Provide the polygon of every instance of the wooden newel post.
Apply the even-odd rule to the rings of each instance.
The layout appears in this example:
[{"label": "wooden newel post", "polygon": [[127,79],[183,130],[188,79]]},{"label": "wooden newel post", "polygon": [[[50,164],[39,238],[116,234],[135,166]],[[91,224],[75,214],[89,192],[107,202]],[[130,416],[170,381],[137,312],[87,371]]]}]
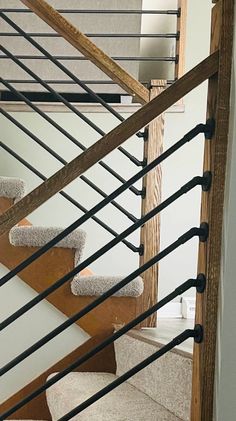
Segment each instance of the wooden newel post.
[{"label": "wooden newel post", "polygon": [[[144,247],[144,253],[140,258],[140,266],[149,260],[159,252],[160,246],[160,215],[156,215],[141,228],[141,243]],[[162,153],[163,147],[164,125],[164,113],[151,122],[147,128],[147,138],[144,143],[144,156],[147,160],[147,164],[151,162]],[[146,214],[161,202],[161,168],[160,165],[148,173],[143,179],[143,187],[146,191],[145,197],[142,201],[142,216]],[[142,274],[144,282],[144,292],[141,299],[141,307],[142,311],[146,310],[150,306],[157,302],[158,284],[158,265],[155,265]],[[152,80],[150,84],[149,91],[150,92],[149,99],[151,100],[160,94],[166,87],[166,80]],[[142,326],[152,327],[156,325],[157,318],[155,313],[150,318],[145,321]]]}]

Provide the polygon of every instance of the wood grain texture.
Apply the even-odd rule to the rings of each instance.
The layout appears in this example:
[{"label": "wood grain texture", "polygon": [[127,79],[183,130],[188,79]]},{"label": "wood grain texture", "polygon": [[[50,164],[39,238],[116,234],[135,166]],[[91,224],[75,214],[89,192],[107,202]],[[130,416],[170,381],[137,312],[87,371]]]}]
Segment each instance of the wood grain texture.
[{"label": "wood grain texture", "polygon": [[[74,268],[74,256],[75,250],[57,247],[59,248],[54,247],[34,262],[21,272],[19,273],[19,277],[29,286],[39,293],[43,291]],[[127,297],[111,297],[76,323],[92,336],[96,335],[113,328],[113,323],[119,323],[124,324],[137,316],[137,298]],[[73,315],[90,303],[94,301],[95,297],[79,297],[71,294],[70,281],[54,292],[47,297],[47,301],[53,305],[64,314],[69,317]],[[37,247],[15,247],[10,244],[8,233],[0,237],[0,262],[10,270],[14,268],[37,250]],[[0,198],[0,208],[4,210],[10,204],[9,199]],[[19,225],[29,225],[28,220],[22,220]]]},{"label": "wood grain texture", "polygon": [[[140,258],[140,266],[141,266],[159,253],[160,249],[160,214],[158,214],[141,227],[140,236],[140,244],[143,244],[144,248],[144,253]],[[161,203],[161,188],[162,178],[161,167],[160,165],[148,173],[143,179],[143,187],[146,191],[146,195],[142,202],[142,208],[141,213],[143,217],[145,215]],[[144,158],[146,158],[148,164],[159,156],[160,156],[163,150],[164,126],[164,113],[151,122],[148,127],[148,138],[144,143]],[[140,313],[152,306],[157,302],[158,290],[158,265],[156,264],[142,274],[144,282],[144,291],[140,300],[141,304]],[[152,80],[150,87],[150,101],[162,93],[167,85],[166,80]],[[157,317],[155,312],[152,316],[144,321],[142,325],[144,327],[155,327],[157,322]]]},{"label": "wood grain texture", "polygon": [[216,73],[218,66],[218,52],[208,57],[159,95],[127,119],[73,160],[48,179],[13,206],[6,212],[0,216],[0,235],[6,232],[21,220],[32,212],[63,188],[119,146],[137,132],[161,114],[188,93],[207,79]]},{"label": "wood grain texture", "polygon": [[205,141],[204,170],[210,170],[213,175],[213,182],[210,192],[202,194],[201,220],[209,223],[209,237],[207,243],[200,243],[199,250],[199,256],[198,271],[206,274],[207,282],[207,288],[203,295],[197,294],[196,313],[196,323],[202,324],[204,329],[204,339],[202,343],[194,345],[193,366],[193,377],[191,421],[213,421],[214,383],[215,360],[217,325],[218,299],[218,291],[220,276],[221,248],[225,177],[229,123],[229,108],[231,73],[234,5],[234,0],[219,0],[213,9],[212,22],[212,37],[211,48],[212,52],[219,47],[219,69],[218,74],[210,79],[208,97],[208,117],[214,117],[216,122],[215,134],[211,141]]},{"label": "wood grain texture", "polygon": [[177,32],[179,32],[179,38],[176,43],[176,56],[178,56],[178,62],[175,67],[175,78],[179,78],[183,76],[185,71],[185,58],[186,40],[186,36],[187,14],[187,0],[178,0],[178,9],[180,9],[181,13],[180,17],[177,18]]},{"label": "wood grain texture", "polygon": [[148,102],[149,94],[147,89],[124,69],[99,48],[87,37],[74,26],[63,16],[59,13],[44,0],[20,0],[24,4],[58,33],[92,62],[115,82],[120,86],[128,93],[132,95],[140,102],[144,104]]},{"label": "wood grain texture", "polygon": [[[6,401],[0,405],[0,414],[8,410],[39,387],[45,383],[48,376],[53,373],[62,371],[63,370],[79,358],[88,352],[100,343],[107,337],[109,336],[111,332],[107,332],[103,334],[95,336],[87,341],[78,348],[62,359],[36,378]],[[114,345],[112,344],[97,354],[75,370],[73,371],[82,372],[106,372],[115,374],[116,370],[116,363],[115,358]],[[22,420],[27,419],[36,420],[41,419],[51,421],[51,416],[47,404],[45,391],[29,403],[14,413],[9,419],[18,419]]]}]

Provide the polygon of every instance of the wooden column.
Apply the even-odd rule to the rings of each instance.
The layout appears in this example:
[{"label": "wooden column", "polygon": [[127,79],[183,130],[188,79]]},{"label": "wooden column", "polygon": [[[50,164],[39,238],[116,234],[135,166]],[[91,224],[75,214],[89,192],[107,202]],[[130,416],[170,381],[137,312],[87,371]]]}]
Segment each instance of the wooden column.
[{"label": "wooden column", "polygon": [[193,376],[191,421],[213,421],[214,381],[216,346],[218,301],[218,290],[220,279],[221,250],[225,176],[226,166],[229,123],[230,90],[231,78],[232,54],[234,0],[219,0],[214,7],[212,13],[212,28],[211,53],[219,49],[219,66],[218,73],[209,79],[208,102],[208,117],[214,118],[216,124],[214,136],[211,140],[205,142],[204,163],[204,171],[211,171],[213,176],[211,190],[202,194],[201,220],[209,223],[209,237],[206,243],[200,243],[199,252],[198,272],[206,274],[207,284],[204,294],[197,294],[196,313],[196,323],[202,324],[204,336],[202,344],[194,344],[193,365]]},{"label": "wooden column", "polygon": [[178,62],[175,67],[175,78],[179,78],[183,76],[184,75],[185,67],[185,55],[186,39],[186,35],[187,13],[187,0],[178,0],[178,8],[180,11],[180,17],[177,18],[177,31],[179,34],[179,38],[176,42],[176,54],[179,58]]},{"label": "wooden column", "polygon": [[[149,260],[159,252],[160,246],[160,215],[156,215],[141,228],[141,243],[144,247],[144,254],[140,258],[140,266]],[[163,147],[164,123],[164,113],[151,122],[147,129],[148,136],[144,143],[144,156],[147,160],[147,164],[151,162],[162,153]],[[148,173],[143,179],[143,187],[146,191],[146,195],[142,202],[142,216],[146,214],[161,202],[161,167],[160,165]],[[144,282],[144,292],[141,299],[142,301],[141,310],[143,311],[152,305],[157,302],[158,274],[158,265],[154,265],[148,270],[142,274]],[[162,80],[152,80],[150,84],[150,101],[159,95],[166,87],[166,81]],[[143,322],[143,326],[156,326],[156,314],[153,314],[150,318]]]}]

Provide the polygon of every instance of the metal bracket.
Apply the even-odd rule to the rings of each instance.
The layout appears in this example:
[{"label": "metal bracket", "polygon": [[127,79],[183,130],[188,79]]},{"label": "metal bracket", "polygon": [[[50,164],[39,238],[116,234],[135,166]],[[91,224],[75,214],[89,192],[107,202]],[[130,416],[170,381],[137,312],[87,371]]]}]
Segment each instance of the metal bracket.
[{"label": "metal bracket", "polygon": [[194,328],[195,333],[194,336],[194,341],[197,343],[201,343],[203,340],[203,329],[202,325],[198,324],[196,324]]},{"label": "metal bracket", "polygon": [[148,141],[149,133],[149,128],[147,127],[145,127],[143,134],[143,139],[144,141]]},{"label": "metal bracket", "polygon": [[140,257],[141,256],[145,255],[144,254],[144,244],[140,244],[139,248],[138,249]]},{"label": "metal bracket", "polygon": [[212,173],[209,171],[205,171],[203,175],[204,181],[204,183],[202,185],[202,190],[205,192],[209,191],[211,187],[212,181]]},{"label": "metal bracket", "polygon": [[146,197],[146,187],[143,187],[140,194],[141,194],[142,199],[145,199]]},{"label": "metal bracket", "polygon": [[215,120],[213,118],[209,118],[206,122],[205,139],[207,140],[211,140],[215,132]]},{"label": "metal bracket", "polygon": [[200,224],[200,229],[202,230],[202,234],[200,234],[199,238],[200,242],[206,242],[208,238],[209,234],[209,227],[208,223],[204,222]]},{"label": "metal bracket", "polygon": [[146,135],[147,137],[146,131],[146,127],[143,132],[140,131],[137,133],[136,134],[137,137],[142,139],[146,140]]},{"label": "metal bracket", "polygon": [[198,274],[196,282],[196,289],[198,293],[203,293],[206,287],[206,278],[204,274],[203,273],[199,273],[201,274]]},{"label": "metal bracket", "polygon": [[147,158],[144,158],[142,162],[142,166],[145,167],[147,166]]}]

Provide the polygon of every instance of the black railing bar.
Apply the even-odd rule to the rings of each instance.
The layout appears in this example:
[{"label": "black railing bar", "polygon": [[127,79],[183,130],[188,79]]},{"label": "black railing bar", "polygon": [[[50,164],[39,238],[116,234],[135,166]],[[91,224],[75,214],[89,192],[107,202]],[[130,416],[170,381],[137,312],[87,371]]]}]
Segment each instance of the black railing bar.
[{"label": "black railing bar", "polygon": [[[126,190],[130,184],[136,182],[179,149],[185,144],[195,138],[198,134],[203,133],[208,133],[210,139],[210,134],[212,134],[213,128],[212,120],[208,120],[207,124],[199,124],[193,129],[184,136],[181,140],[177,142],[159,156],[136,174],[129,179],[128,181],[113,192],[105,199],[99,203],[89,211],[84,216],[73,223],[57,236],[30,256],[29,258],[22,262],[3,277],[1,278],[0,282],[0,286],[4,285],[10,279],[24,269],[30,264],[77,228],[87,220],[93,215],[100,210],[109,203],[109,201],[115,198]],[[208,181],[205,177],[205,186]]]},{"label": "black railing bar", "polygon": [[[117,244],[118,244],[121,239],[125,238],[132,233],[150,219],[154,216],[160,212],[184,194],[192,189],[196,186],[197,179],[201,179],[202,184],[202,177],[197,177],[188,184],[188,188],[184,187],[178,190],[175,194],[171,196],[160,205],[155,208],[131,226],[124,231],[116,238],[112,240],[93,254],[86,259],[71,271],[42,292],[6,319],[0,323],[0,332],[44,299],[71,279],[78,273],[90,264],[96,260],[103,255]],[[160,252],[160,257],[164,253]],[[180,239],[178,239],[177,244],[179,243]],[[174,249],[169,252],[174,251],[175,247],[174,245]],[[115,292],[113,291],[111,295]]]},{"label": "black railing bar", "polygon": [[[108,104],[99,95],[95,93],[66,67],[62,63],[57,60],[45,49],[37,42],[32,38],[26,34],[26,32],[7,16],[1,13],[1,17],[18,33],[22,36],[32,45],[42,53],[46,57],[52,61],[55,65],[69,77],[73,80],[80,86],[92,97],[106,109],[116,117],[120,121],[124,121],[124,117],[122,116]],[[32,77],[32,71],[31,74]]]},{"label": "black railing bar", "polygon": [[171,341],[167,344],[163,346],[157,351],[132,368],[105,387],[97,392],[89,398],[77,406],[72,410],[57,420],[60,421],[67,421],[84,410],[119,386],[149,365],[164,355],[171,350],[185,341],[190,338],[199,338],[199,331],[198,326],[193,329],[187,329],[183,332],[177,336]]},{"label": "black railing bar", "polygon": [[[61,102],[62,102],[70,109],[74,112],[73,110],[75,110],[77,115],[79,116],[83,116],[82,119],[84,119],[84,118],[83,114],[76,109],[73,105],[57,92],[54,90],[46,83],[39,77],[27,67],[17,59],[7,50],[2,46],[0,44],[0,50],[4,51],[5,54],[9,55],[10,58],[32,77],[34,78],[51,93],[56,98]],[[100,165],[116,178],[121,182],[124,183],[125,181],[121,176],[102,161],[99,161],[99,165]],[[84,151],[87,149],[86,147],[79,142],[71,139],[70,140]],[[142,191],[140,191],[133,186],[129,189],[135,194],[138,195],[142,195]]]},{"label": "black railing bar", "polygon": [[[147,34],[139,33],[86,33],[84,35],[90,38],[145,38],[157,38],[178,39],[179,37],[179,33],[145,33]],[[60,34],[52,32],[46,33],[33,32],[29,33],[27,31],[27,35],[31,37],[57,38],[61,38],[62,36]],[[0,37],[19,37],[22,35],[18,33],[5,32],[0,32]]]},{"label": "black railing bar", "polygon": [[8,418],[8,417],[38,396],[71,372],[76,369],[105,348],[113,343],[122,336],[128,332],[143,321],[154,313],[159,310],[165,305],[191,288],[196,287],[199,292],[203,292],[205,288],[206,280],[204,274],[199,274],[196,279],[190,279],[186,281],[165,297],[157,303],[137,317],[110,336],[91,350],[85,354],[80,357],[63,370],[44,383],[37,389],[32,392],[11,408],[4,413],[0,415],[0,420]]},{"label": "black railing bar", "polygon": [[[149,268],[161,260],[182,245],[197,236],[203,241],[206,241],[208,234],[208,225],[202,223],[200,227],[193,227],[182,235],[175,241],[147,262],[137,269],[124,279],[111,288],[101,296],[94,300],[94,301],[64,322],[28,348],[0,369],[0,376],[4,375],[17,365],[64,331],[69,327],[102,303],[107,299]],[[56,283],[64,281],[69,276],[70,280],[72,272],[75,273],[75,269],[62,278]],[[15,314],[22,311],[27,305],[18,310]],[[44,295],[44,292],[38,295]],[[5,322],[4,320],[1,325]],[[76,269],[80,266],[80,264]]]},{"label": "black railing bar", "polygon": [[[116,85],[116,82],[109,80],[86,80],[80,81],[86,84],[97,84],[112,85]],[[21,79],[6,79],[6,82],[18,84],[18,83],[23,84],[34,84],[38,83],[38,82],[34,80],[25,79],[19,80]],[[71,84],[75,84],[77,83],[72,80],[57,80],[53,79],[55,80],[44,80],[45,83],[52,84],[63,84],[67,85]],[[167,80],[167,84],[171,84],[175,82],[175,80]],[[140,83],[144,84],[148,84],[151,82],[145,81],[140,81]],[[122,94],[123,93],[119,94],[122,95]],[[121,105],[123,104],[118,104]]]},{"label": "black railing bar", "polygon": [[[21,163],[27,168],[44,181],[47,179],[46,177],[31,165],[12,150],[0,141],[0,146],[11,155]],[[63,191],[60,191],[59,194],[79,209],[87,216],[88,210],[77,201],[73,198]],[[114,236],[118,235],[116,232],[96,216],[91,216],[91,219],[95,221],[97,223],[107,231]],[[139,252],[140,254],[140,248],[139,248],[135,246],[127,240],[123,240],[122,242],[131,250],[134,252]]]},{"label": "black railing bar", "polygon": [[[138,15],[147,14],[151,14],[156,15],[154,14],[163,15],[175,15],[179,16],[179,10],[138,10],[134,9],[128,10],[124,9],[124,10],[120,9],[120,10],[111,9],[111,10],[106,9],[100,10],[102,9],[82,9],[84,10],[78,9],[56,9],[59,13],[68,14],[66,13],[85,14],[140,14]],[[1,8],[0,12],[9,13],[33,13],[32,11],[28,9],[6,8]]]},{"label": "black railing bar", "polygon": [[[48,122],[55,128],[68,138],[71,138],[70,134],[46,114],[42,111],[26,97],[21,93],[16,90],[16,89],[6,82],[0,77],[0,83],[4,84],[8,89],[24,101],[28,105],[37,113]],[[37,143],[39,143],[41,147],[51,154],[54,158],[58,160],[65,166],[68,162],[61,157],[61,156],[56,153],[43,142],[42,141],[38,142],[39,139],[36,140],[30,135]],[[81,174],[80,179],[88,185],[99,194],[103,197],[107,197],[107,194],[86,177]],[[110,203],[119,210],[125,215],[133,222],[134,222],[138,219],[120,205],[114,201]],[[24,127],[19,123],[19,128],[25,132]],[[16,125],[17,121],[13,118],[10,120]],[[10,114],[6,112],[7,116]],[[28,129],[26,134],[28,135]]]},{"label": "black railing bar", "polygon": [[[112,56],[111,58],[116,61],[131,61],[129,62],[135,61],[160,62],[175,62],[179,61],[177,56],[161,57],[162,56],[151,57],[145,56],[147,57],[139,56],[126,57],[124,56]],[[86,57],[82,56],[74,56],[58,55],[52,57],[57,60],[68,61],[90,61],[90,59]],[[48,60],[48,58],[42,55],[43,56],[35,55],[21,55],[17,54],[19,55],[15,55],[15,58],[22,60]],[[0,54],[0,59],[8,59],[8,57],[4,55]]]},{"label": "black railing bar", "polygon": [[[142,166],[143,164],[143,162],[137,159],[133,156],[127,151],[122,147],[121,146],[117,148],[120,152],[121,152],[127,157],[137,166]],[[24,95],[13,88],[14,90],[15,95],[23,97],[23,95],[25,99],[22,100],[26,102],[26,98],[28,101],[28,106],[31,102],[31,101],[27,99]],[[68,139],[72,140],[75,145],[76,143],[78,147],[79,145],[79,143],[73,137],[73,141],[72,138],[72,136]],[[102,136],[106,135],[105,134],[105,132],[101,131]],[[41,111],[41,116],[45,115],[43,114],[45,113]],[[1,81],[2,84],[4,84],[3,78]],[[93,127],[89,124],[93,129],[95,127]],[[82,114],[81,112],[78,113]],[[8,88],[8,89],[12,90],[9,88]],[[86,119],[88,118],[86,117],[85,117]],[[84,121],[84,116],[83,119]],[[0,47],[1,49],[1,45]],[[57,95],[59,95],[58,93]],[[91,121],[90,119],[89,121]],[[74,109],[74,106],[73,107]]]},{"label": "black railing bar", "polygon": [[1,57],[9,58],[9,57],[29,74],[37,80],[48,90],[61,102],[62,102],[78,116],[83,120],[98,133],[103,137],[105,133],[99,128],[89,119],[85,116],[68,101],[65,98],[55,91],[48,85],[39,78],[38,77],[36,78],[32,71],[25,66],[23,66],[23,63],[19,64],[16,60],[18,60],[17,56],[16,55],[14,56],[7,50],[1,44],[0,46],[0,50],[4,52],[5,56],[0,56]]},{"label": "black railing bar", "polygon": [[[69,108],[76,114],[92,128],[103,137],[106,133],[102,130],[88,118],[75,107],[61,95],[53,90],[51,87],[44,82],[39,78],[38,77],[38,81],[40,79],[40,83],[56,97],[63,102]],[[134,157],[122,147],[121,146],[117,148],[117,149],[127,157],[136,165],[142,165],[142,163]],[[21,65],[19,64],[17,56],[14,56],[7,50],[2,46],[0,46],[0,49],[17,64],[26,71],[26,66],[23,67],[21,62]],[[32,71],[29,72],[29,74],[33,75]],[[34,45],[36,43],[34,42],[30,42]],[[104,102],[102,99],[99,103]],[[97,97],[97,94],[92,94]],[[117,114],[115,110],[114,112],[116,114]],[[125,120],[123,119],[123,117],[121,121]],[[3,15],[4,16],[4,20],[5,20],[5,16]],[[34,77],[36,76],[34,73]],[[88,90],[90,91],[89,87]],[[111,108],[110,106],[107,107]]]}]

